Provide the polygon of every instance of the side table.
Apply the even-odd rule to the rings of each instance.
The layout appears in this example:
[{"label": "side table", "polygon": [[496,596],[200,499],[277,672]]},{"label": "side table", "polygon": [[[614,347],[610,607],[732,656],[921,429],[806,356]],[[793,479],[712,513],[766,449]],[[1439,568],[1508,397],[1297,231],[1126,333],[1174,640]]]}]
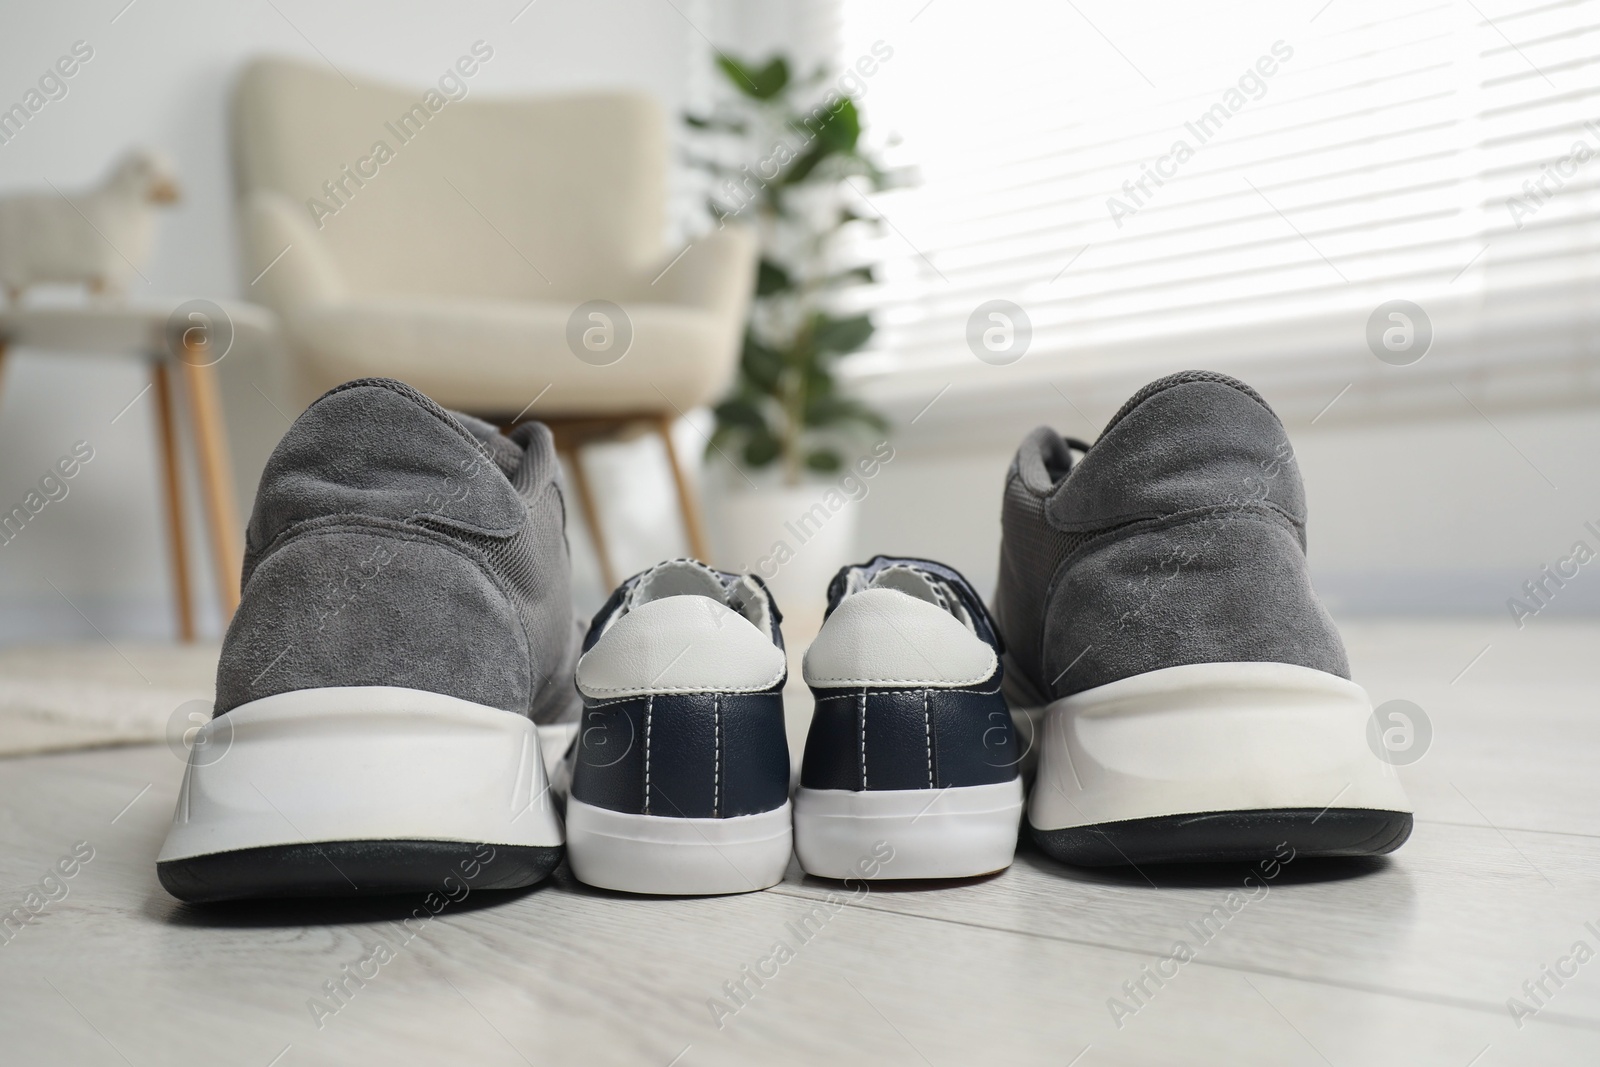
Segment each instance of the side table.
[{"label": "side table", "polygon": [[161,456],[174,597],[180,638],[187,643],[196,637],[184,514],[177,403],[183,406],[191,435],[224,625],[238,606],[241,551],[235,498],[215,365],[237,346],[262,343],[276,325],[271,313],[254,305],[196,300],[169,304],[97,304],[11,308],[0,312],[0,376],[9,351],[23,348],[127,355],[144,361],[149,369],[157,414],[157,443]]}]

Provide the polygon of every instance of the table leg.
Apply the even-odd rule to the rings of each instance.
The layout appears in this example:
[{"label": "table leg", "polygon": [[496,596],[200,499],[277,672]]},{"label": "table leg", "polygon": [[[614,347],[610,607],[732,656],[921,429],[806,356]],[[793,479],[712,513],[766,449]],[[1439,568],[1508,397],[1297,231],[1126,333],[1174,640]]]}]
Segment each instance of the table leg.
[{"label": "table leg", "polygon": [[241,575],[241,560],[233,484],[214,368],[179,359],[185,383],[184,394],[198,456],[204,502],[211,543],[211,550],[225,626],[238,606]]},{"label": "table leg", "polygon": [[195,640],[193,602],[190,582],[186,524],[183,510],[181,468],[170,372],[165,361],[159,358],[152,361],[151,366],[158,418],[158,439],[162,457],[165,499],[171,558],[173,592],[180,638],[185,643]]}]

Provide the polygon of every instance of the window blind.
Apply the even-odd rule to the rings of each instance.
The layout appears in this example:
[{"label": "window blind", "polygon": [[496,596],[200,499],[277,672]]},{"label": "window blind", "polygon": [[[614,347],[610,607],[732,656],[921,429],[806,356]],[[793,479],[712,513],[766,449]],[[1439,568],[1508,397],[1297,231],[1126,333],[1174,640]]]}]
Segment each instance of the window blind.
[{"label": "window blind", "polygon": [[1514,8],[1478,0],[1334,0],[1324,6],[987,2],[884,5],[842,0],[839,55],[846,65],[880,39],[895,50],[859,98],[871,132],[895,164],[914,166],[920,178],[910,189],[854,194],[889,223],[856,250],[878,266],[879,282],[856,297],[876,314],[878,335],[857,369],[883,371],[972,360],[963,342],[968,315],[987,299],[1013,300],[1032,320],[1032,350],[1043,356],[1088,354],[1107,346],[1266,323],[1292,324],[1367,311],[1397,296],[1430,307],[1514,307],[1528,289],[1570,296],[1554,313],[1585,315],[1587,289],[1600,273],[1600,2],[1569,0]]}]

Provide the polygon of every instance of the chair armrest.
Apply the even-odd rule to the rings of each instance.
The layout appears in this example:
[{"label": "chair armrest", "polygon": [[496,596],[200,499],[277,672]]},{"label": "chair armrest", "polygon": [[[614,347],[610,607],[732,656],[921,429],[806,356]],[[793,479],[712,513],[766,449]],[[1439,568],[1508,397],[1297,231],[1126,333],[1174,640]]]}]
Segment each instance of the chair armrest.
[{"label": "chair armrest", "polygon": [[260,189],[248,193],[241,207],[247,295],[283,314],[310,304],[337,301],[347,295],[344,278],[322,238],[301,206],[282,193]]},{"label": "chair armrest", "polygon": [[690,243],[675,262],[669,259],[661,265],[665,270],[647,291],[654,290],[653,298],[664,302],[685,304],[714,312],[742,323],[753,294],[758,251],[754,231],[746,226],[731,225],[711,232]]}]

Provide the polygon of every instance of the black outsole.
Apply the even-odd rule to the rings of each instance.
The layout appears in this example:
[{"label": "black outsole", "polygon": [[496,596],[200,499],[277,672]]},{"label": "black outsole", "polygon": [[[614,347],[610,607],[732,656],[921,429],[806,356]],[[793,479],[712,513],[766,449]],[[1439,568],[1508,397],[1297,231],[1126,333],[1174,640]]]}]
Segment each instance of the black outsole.
[{"label": "black outsole", "polygon": [[1082,866],[1117,866],[1170,863],[1248,862],[1274,856],[1286,842],[1298,857],[1359,857],[1386,854],[1400,847],[1412,833],[1413,817],[1410,813],[1365,809],[1267,809],[1171,815],[1047,831],[1028,826],[1042,851],[1062,862]]},{"label": "black outsole", "polygon": [[421,840],[354,840],[269,846],[222,852],[157,863],[157,874],[162,886],[175,897],[188,903],[209,903],[240,899],[368,896],[436,892],[453,899],[464,886],[473,889],[514,889],[529,886],[547,877],[563,859],[564,846],[533,846]]}]

